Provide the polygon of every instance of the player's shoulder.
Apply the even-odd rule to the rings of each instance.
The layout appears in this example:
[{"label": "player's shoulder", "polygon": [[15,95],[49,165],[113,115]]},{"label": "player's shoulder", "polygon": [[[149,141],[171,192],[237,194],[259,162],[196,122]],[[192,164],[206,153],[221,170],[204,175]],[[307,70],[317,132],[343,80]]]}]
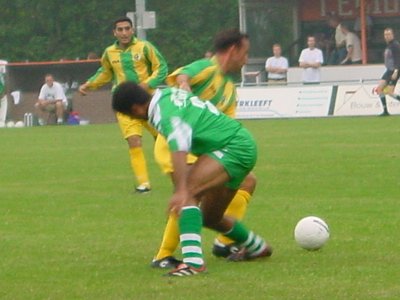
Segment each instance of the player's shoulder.
[{"label": "player's shoulder", "polygon": [[216,65],[213,61],[213,60],[206,58],[201,58],[203,59],[199,59],[193,62],[186,66],[189,67],[206,68],[216,66]]},{"label": "player's shoulder", "polygon": [[394,40],[393,42],[393,46],[398,49],[400,48],[400,42],[398,40]]}]

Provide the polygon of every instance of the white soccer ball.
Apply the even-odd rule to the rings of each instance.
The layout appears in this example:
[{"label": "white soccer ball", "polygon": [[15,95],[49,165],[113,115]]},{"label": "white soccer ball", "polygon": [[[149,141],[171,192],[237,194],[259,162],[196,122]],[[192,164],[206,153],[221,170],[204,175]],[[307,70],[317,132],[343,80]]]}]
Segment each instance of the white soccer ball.
[{"label": "white soccer ball", "polygon": [[14,128],[15,126],[15,125],[14,121],[9,121],[6,123],[6,127],[9,128]]},{"label": "white soccer ball", "polygon": [[15,127],[17,128],[21,128],[25,126],[24,125],[23,121],[18,121],[15,123]]},{"label": "white soccer ball", "polygon": [[307,250],[317,250],[321,248],[328,240],[330,236],[329,228],[325,221],[320,218],[313,216],[309,216],[300,220],[297,224],[294,231],[294,236],[296,241],[299,246]]}]

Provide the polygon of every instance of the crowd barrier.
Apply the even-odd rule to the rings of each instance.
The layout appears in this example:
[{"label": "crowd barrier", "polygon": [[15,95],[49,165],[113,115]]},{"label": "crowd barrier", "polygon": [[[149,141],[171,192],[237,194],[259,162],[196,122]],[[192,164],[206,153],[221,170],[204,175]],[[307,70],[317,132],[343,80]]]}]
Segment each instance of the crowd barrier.
[{"label": "crowd barrier", "polygon": [[[288,75],[289,84],[276,86],[258,85],[237,85],[238,101],[237,118],[242,119],[256,119],[279,118],[343,116],[371,116],[381,114],[383,110],[379,97],[372,92],[384,67],[380,65],[368,65],[370,66],[334,67],[326,67],[323,71],[324,79],[329,79],[329,82],[325,82],[315,85],[305,85],[293,81],[300,78],[300,68],[290,68]],[[26,113],[33,113],[33,109],[46,73],[52,73],[56,79],[66,87],[71,110],[78,113],[82,119],[88,120],[91,124],[98,123],[112,123],[116,121],[115,116],[111,108],[111,100],[110,85],[98,90],[90,92],[88,96],[83,96],[78,93],[77,89],[79,85],[86,81],[88,77],[94,73],[100,65],[98,60],[88,61],[51,62],[37,63],[16,63],[7,65],[6,79],[8,106],[4,98],[1,102],[1,108],[7,107],[7,120],[22,121]],[[388,97],[388,109],[391,115],[400,115],[400,102]],[[333,77],[340,78],[340,73],[347,81],[330,81]]]},{"label": "crowd barrier", "polygon": [[[383,111],[382,105],[378,95],[373,93],[373,89],[377,84],[358,82],[360,83],[333,85],[335,84],[324,84],[293,86],[288,85],[278,86],[267,86],[237,87],[238,95],[237,118],[242,119],[290,118],[301,117],[355,116],[369,116],[380,115]],[[400,102],[387,95],[387,105],[389,113],[393,115],[400,115]]]}]

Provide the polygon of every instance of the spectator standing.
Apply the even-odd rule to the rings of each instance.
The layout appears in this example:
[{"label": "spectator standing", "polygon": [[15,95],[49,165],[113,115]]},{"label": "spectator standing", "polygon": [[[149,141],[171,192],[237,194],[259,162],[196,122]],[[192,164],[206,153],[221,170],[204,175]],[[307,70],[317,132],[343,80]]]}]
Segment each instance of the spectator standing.
[{"label": "spectator standing", "polygon": [[395,99],[400,101],[400,95],[394,94],[394,90],[400,75],[400,45],[398,41],[394,39],[394,32],[392,28],[386,28],[384,31],[384,38],[387,44],[384,54],[384,61],[386,70],[374,91],[378,94],[383,106],[383,116],[389,115],[387,108],[386,97],[386,93]]},{"label": "spectator standing", "polygon": [[321,79],[320,68],[323,63],[323,55],[321,50],[315,47],[316,41],[314,36],[308,36],[307,41],[308,48],[302,49],[299,59],[299,64],[302,69],[303,67],[303,76],[302,74],[303,83],[319,83]]},{"label": "spectator standing", "polygon": [[346,57],[342,60],[340,64],[361,64],[362,59],[362,55],[361,44],[359,37],[354,33],[350,31],[348,27],[342,23],[341,28],[342,33],[346,36],[346,47],[347,53]]},{"label": "spectator standing", "polygon": [[63,86],[59,82],[55,81],[52,74],[46,74],[45,77],[45,84],[42,85],[39,95],[38,100],[35,104],[35,113],[38,119],[39,125],[45,125],[44,117],[46,113],[55,112],[57,117],[57,124],[61,125],[63,122],[64,111],[66,110],[68,103],[67,99],[64,92]]},{"label": "spectator standing", "polygon": [[273,84],[286,83],[287,79],[287,73],[289,65],[286,57],[281,56],[282,52],[281,45],[277,43],[273,45],[272,49],[273,51],[273,56],[267,59],[265,65],[265,69],[268,74],[268,83]]},{"label": "spectator standing", "polygon": [[342,31],[341,28],[342,25],[340,20],[336,15],[329,17],[328,23],[330,27],[335,29],[334,37],[335,45],[335,49],[332,53],[329,59],[329,64],[336,65],[340,64],[346,56],[347,55],[346,50],[346,37]]}]

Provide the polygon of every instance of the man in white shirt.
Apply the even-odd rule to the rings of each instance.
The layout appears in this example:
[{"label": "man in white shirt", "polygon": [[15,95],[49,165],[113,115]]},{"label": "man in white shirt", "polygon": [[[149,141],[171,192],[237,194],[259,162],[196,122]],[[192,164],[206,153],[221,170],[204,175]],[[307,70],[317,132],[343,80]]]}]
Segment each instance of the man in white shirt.
[{"label": "man in white shirt", "polygon": [[273,47],[273,56],[268,58],[266,61],[265,68],[266,72],[268,72],[268,82],[269,84],[273,84],[286,83],[287,74],[288,68],[289,67],[287,58],[281,56],[282,51],[281,46],[280,44],[274,44]]},{"label": "man in white shirt", "polygon": [[44,125],[44,114],[50,112],[55,112],[57,117],[57,124],[62,124],[64,112],[67,107],[68,102],[61,84],[55,81],[53,75],[47,74],[45,77],[45,83],[41,88],[39,95],[38,100],[35,105],[35,111],[38,118],[39,125]]},{"label": "man in white shirt", "polygon": [[330,58],[329,59],[329,64],[337,65],[341,63],[346,56],[346,37],[342,31],[341,28],[343,24],[342,24],[340,19],[335,14],[328,19],[328,24],[330,27],[335,29],[335,33],[334,37],[335,41],[335,49],[331,54]]},{"label": "man in white shirt", "polygon": [[303,83],[319,83],[321,79],[320,68],[323,63],[323,55],[321,50],[315,47],[316,41],[314,36],[308,36],[307,41],[308,48],[303,49],[300,55],[299,60],[299,64],[302,69],[303,67],[303,76],[302,74]]},{"label": "man in white shirt", "polygon": [[359,37],[354,33],[350,31],[346,25],[342,24],[341,29],[342,33],[346,36],[346,47],[347,53],[346,57],[342,60],[340,64],[360,64],[362,60],[362,56],[361,43]]}]

